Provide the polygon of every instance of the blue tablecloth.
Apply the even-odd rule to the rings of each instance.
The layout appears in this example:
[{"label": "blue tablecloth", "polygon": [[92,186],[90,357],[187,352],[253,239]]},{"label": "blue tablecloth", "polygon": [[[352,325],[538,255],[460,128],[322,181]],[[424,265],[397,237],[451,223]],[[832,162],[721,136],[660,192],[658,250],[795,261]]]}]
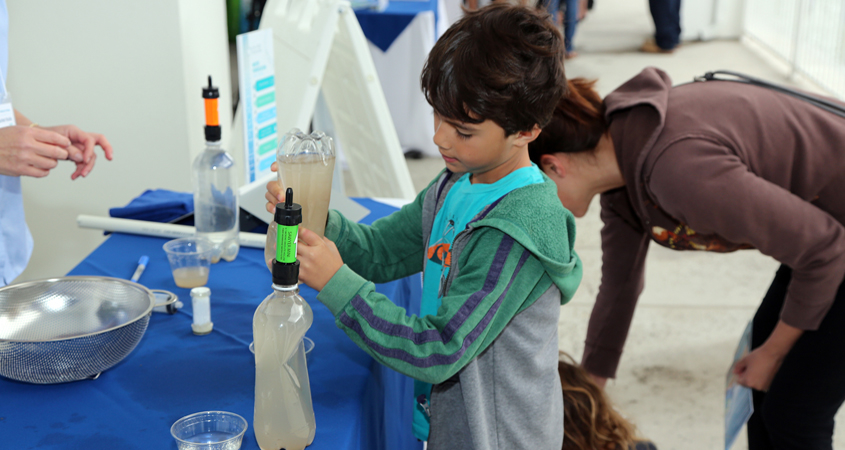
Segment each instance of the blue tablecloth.
[{"label": "blue tablecloth", "polygon": [[[271,291],[271,280],[260,249],[242,248],[236,260],[212,265],[208,286],[211,290],[211,310],[214,332],[205,336],[192,335],[189,290],[175,287],[162,246],[167,239],[118,234],[113,234],[68,275],[101,275],[129,279],[141,255],[149,255],[150,262],[139,282],[151,289],[165,289],[176,293],[186,306],[174,315],[153,313],[145,336],[129,356],[95,380],[52,385],[33,385],[0,378],[0,449],[177,449],[169,428],[179,417],[206,410],[226,410],[243,416],[249,423],[242,449],[258,449],[252,427],[254,401],[254,358],[247,348],[252,339],[251,326],[254,309]],[[301,291],[314,310],[314,324],[307,334],[316,344],[307,359],[317,426],[316,438],[310,449],[422,449],[422,445],[411,434],[412,380],[376,363],[335,326],[330,312],[316,300],[316,292],[304,286]],[[419,312],[420,284],[418,276],[378,286],[378,290],[412,312]],[[361,222],[370,223],[396,209],[371,200],[359,199],[372,213]]]},{"label": "blue tablecloth", "polygon": [[396,0],[391,0],[383,12],[371,10],[356,10],[355,13],[361,27],[367,39],[383,51],[386,52],[393,42],[420,12],[431,11],[435,14],[435,24],[437,23],[438,9],[438,0],[412,0],[408,1]]}]

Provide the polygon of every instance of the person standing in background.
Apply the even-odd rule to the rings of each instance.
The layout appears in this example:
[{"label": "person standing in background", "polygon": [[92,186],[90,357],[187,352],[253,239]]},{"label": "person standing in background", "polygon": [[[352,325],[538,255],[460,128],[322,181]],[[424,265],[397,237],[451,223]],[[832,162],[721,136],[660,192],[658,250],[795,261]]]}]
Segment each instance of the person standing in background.
[{"label": "person standing in background", "polygon": [[32,253],[34,243],[25,220],[20,176],[44,177],[63,160],[73,161],[78,166],[71,176],[72,180],[87,176],[93,168],[96,158],[94,147],[98,145],[104,150],[107,159],[112,160],[112,147],[103,135],[85,132],[73,125],[65,125],[49,127],[40,127],[12,107],[10,94],[6,91],[5,79],[8,72],[8,13],[5,0],[0,0],[0,90],[0,178],[0,287],[9,284],[24,270]]},{"label": "person standing in background", "polygon": [[566,55],[566,59],[570,59],[579,55],[574,50],[573,41],[578,22],[584,19],[588,10],[588,0],[564,0],[564,8],[559,13],[563,28],[565,40]]},{"label": "person standing in background", "polygon": [[544,8],[550,15],[554,23],[562,32],[564,36],[565,52],[565,58],[570,59],[579,55],[574,49],[573,41],[578,22],[584,19],[589,8],[588,0],[538,0],[536,4],[538,8]]},{"label": "person standing in background", "polygon": [[680,43],[681,28],[680,21],[680,16],[681,0],[649,0],[649,6],[651,15],[655,25],[655,32],[654,37],[646,40],[640,48],[640,52],[653,53],[673,53]]}]

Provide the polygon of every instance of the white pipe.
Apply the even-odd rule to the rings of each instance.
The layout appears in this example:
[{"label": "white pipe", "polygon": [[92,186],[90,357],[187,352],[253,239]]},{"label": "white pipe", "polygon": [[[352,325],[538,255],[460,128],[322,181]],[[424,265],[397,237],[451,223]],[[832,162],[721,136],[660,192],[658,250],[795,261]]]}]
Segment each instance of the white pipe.
[{"label": "white pipe", "polygon": [[[158,237],[173,238],[190,237],[195,235],[196,231],[195,227],[189,226],[116,218],[85,215],[78,215],[77,220],[78,227],[117,232]],[[239,232],[239,242],[242,247],[265,248],[265,235],[256,233]]]}]

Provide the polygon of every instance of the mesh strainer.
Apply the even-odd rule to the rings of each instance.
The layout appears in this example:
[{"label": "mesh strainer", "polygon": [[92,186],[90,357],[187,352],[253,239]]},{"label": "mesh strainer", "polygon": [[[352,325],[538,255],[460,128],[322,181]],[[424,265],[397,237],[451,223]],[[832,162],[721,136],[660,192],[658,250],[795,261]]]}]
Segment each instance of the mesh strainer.
[{"label": "mesh strainer", "polygon": [[97,377],[100,373],[118,363],[134,349],[145,332],[155,300],[154,294],[143,286],[120,279],[104,277],[64,277],[20,283],[0,288],[0,375],[19,381],[41,384],[61,383]]}]

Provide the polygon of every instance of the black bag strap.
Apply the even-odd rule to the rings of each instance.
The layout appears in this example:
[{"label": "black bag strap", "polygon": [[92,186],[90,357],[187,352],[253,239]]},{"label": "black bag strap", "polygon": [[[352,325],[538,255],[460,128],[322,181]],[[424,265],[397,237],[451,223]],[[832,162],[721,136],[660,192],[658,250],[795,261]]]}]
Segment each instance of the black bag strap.
[{"label": "black bag strap", "polygon": [[693,78],[695,82],[712,81],[728,81],[744,83],[767,88],[795,97],[808,102],[820,108],[844,118],[845,118],[845,106],[835,102],[784,86],[772,83],[737,72],[722,70],[706,72],[703,76]]}]

